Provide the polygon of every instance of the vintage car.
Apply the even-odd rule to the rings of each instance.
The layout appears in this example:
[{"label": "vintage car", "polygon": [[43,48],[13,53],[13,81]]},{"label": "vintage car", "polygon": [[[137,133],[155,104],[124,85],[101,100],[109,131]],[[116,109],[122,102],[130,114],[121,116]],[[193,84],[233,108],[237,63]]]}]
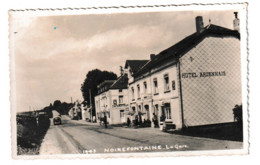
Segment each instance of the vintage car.
[{"label": "vintage car", "polygon": [[61,119],[62,118],[58,116],[53,118],[53,123],[54,125],[58,125],[62,124]]}]

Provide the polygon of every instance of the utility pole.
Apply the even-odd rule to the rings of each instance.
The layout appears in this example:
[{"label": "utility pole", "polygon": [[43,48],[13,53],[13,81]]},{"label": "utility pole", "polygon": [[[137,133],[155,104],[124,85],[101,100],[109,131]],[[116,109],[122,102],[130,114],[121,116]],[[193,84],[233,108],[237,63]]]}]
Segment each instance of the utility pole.
[{"label": "utility pole", "polygon": [[122,66],[120,66],[120,75],[123,76],[123,73],[124,71]]},{"label": "utility pole", "polygon": [[89,93],[90,103],[90,107],[91,115],[90,119],[91,117],[91,122],[93,122],[92,119],[93,119],[92,116],[92,107],[91,94],[91,89],[89,89]]}]

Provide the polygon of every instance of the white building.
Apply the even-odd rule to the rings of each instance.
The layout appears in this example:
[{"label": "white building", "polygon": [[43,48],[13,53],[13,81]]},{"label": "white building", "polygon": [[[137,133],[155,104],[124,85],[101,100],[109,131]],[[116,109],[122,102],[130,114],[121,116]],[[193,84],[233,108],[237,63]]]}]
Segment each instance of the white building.
[{"label": "white building", "polygon": [[174,45],[156,55],[151,55],[149,60],[132,61],[130,60],[126,61],[125,68],[128,74],[129,111],[133,114],[141,114],[142,120],[151,120],[154,112],[158,117],[159,121],[163,121],[167,127],[179,129],[185,127],[233,122],[232,108],[237,104],[242,104],[241,87],[240,40],[240,34],[237,27],[233,30],[211,24],[204,27],[201,15],[200,16],[195,19],[197,31]]},{"label": "white building", "polygon": [[126,121],[126,117],[125,113],[128,109],[128,94],[127,85],[128,81],[127,76],[121,76],[116,80],[107,80],[102,83],[98,86],[98,94],[95,98],[95,104],[97,120],[99,122],[101,121],[99,120],[105,116],[107,116],[107,120],[109,124],[118,124],[125,123]]}]

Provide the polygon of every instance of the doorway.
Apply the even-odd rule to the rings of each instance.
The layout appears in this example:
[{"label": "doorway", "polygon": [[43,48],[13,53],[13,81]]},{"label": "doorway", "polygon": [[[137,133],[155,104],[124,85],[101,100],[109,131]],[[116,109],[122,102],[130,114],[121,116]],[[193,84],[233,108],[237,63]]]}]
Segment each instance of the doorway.
[{"label": "doorway", "polygon": [[150,114],[149,105],[145,105],[144,107],[146,112],[146,116],[147,120],[150,120]]}]

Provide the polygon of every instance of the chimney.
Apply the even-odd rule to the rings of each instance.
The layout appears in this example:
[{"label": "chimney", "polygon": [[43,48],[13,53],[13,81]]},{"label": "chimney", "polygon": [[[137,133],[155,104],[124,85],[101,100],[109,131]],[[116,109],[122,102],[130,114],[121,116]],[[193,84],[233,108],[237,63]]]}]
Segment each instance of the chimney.
[{"label": "chimney", "polygon": [[153,60],[155,58],[155,54],[150,54],[150,60]]},{"label": "chimney", "polygon": [[120,75],[123,76],[124,72],[123,68],[124,67],[120,66]]},{"label": "chimney", "polygon": [[238,12],[234,12],[235,18],[233,21],[233,27],[235,31],[236,29],[239,33],[240,29],[240,25],[239,27],[240,23],[240,20],[238,18]]},{"label": "chimney", "polygon": [[202,32],[204,27],[203,18],[202,16],[197,16],[195,20],[196,20],[196,29],[197,33],[201,33]]}]

